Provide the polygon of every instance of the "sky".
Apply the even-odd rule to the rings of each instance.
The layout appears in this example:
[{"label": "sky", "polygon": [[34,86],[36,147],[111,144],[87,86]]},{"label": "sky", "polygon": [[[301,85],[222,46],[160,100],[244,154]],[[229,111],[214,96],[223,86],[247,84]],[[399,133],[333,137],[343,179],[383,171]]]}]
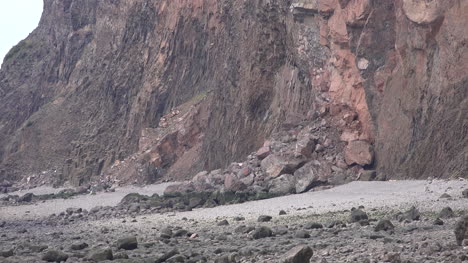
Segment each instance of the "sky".
[{"label": "sky", "polygon": [[3,61],[3,59],[10,49],[19,42],[27,37],[38,25],[43,9],[43,0],[0,0],[0,65]]}]

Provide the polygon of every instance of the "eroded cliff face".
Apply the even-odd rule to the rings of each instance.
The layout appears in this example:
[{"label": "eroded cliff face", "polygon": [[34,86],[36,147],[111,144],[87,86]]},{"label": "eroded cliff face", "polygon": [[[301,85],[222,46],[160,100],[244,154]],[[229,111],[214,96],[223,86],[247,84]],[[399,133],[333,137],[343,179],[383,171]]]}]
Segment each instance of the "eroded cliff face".
[{"label": "eroded cliff face", "polygon": [[286,124],[313,123],[317,115],[329,115],[330,123],[342,138],[330,137],[340,151],[353,152],[353,145],[372,144],[375,152],[374,163],[364,166],[388,177],[466,177],[468,173],[468,75],[467,70],[468,2],[461,0],[440,1],[412,0],[267,0],[163,0],[159,1],[139,0],[45,0],[45,9],[39,27],[6,56],[0,72],[0,178],[17,179],[34,175],[80,184],[103,175],[120,180],[137,177],[150,181],[165,176],[175,179],[189,178],[201,170],[218,168],[239,160],[262,145],[272,132]]}]

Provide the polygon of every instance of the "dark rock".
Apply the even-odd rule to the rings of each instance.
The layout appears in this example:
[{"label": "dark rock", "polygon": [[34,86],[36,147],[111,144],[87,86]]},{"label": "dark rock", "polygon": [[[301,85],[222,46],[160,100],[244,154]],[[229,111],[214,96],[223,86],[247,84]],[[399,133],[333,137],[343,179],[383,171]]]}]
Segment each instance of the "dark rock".
[{"label": "dark rock", "polygon": [[468,215],[466,215],[463,217],[456,223],[454,232],[455,234],[456,240],[458,245],[460,246],[463,244],[463,240],[468,238]]},{"label": "dark rock", "polygon": [[118,240],[117,239],[116,246],[119,249],[130,250],[137,249],[138,247],[138,242],[136,237],[134,236],[129,236],[131,237],[122,238]]},{"label": "dark rock", "polygon": [[282,259],[281,260],[282,263],[308,263],[313,255],[313,251],[309,246],[305,245],[300,245],[291,249],[283,255]]},{"label": "dark rock", "polygon": [[31,202],[34,196],[34,194],[30,193],[26,193],[25,195],[21,196],[18,200],[18,202]]},{"label": "dark rock", "polygon": [[271,221],[272,217],[268,215],[261,215],[257,220],[257,222],[267,222]]},{"label": "dark rock", "polygon": [[245,219],[246,218],[241,216],[237,216],[232,219],[235,221],[244,221]]},{"label": "dark rock", "polygon": [[464,198],[468,198],[468,189],[466,189],[462,191],[462,195]]},{"label": "dark rock", "polygon": [[82,250],[88,247],[88,244],[84,242],[79,243],[73,244],[72,244],[70,248],[72,250]]},{"label": "dark rock", "polygon": [[411,221],[415,221],[420,219],[420,213],[418,209],[414,207],[411,207],[409,210],[403,213],[399,213],[394,217],[400,222],[401,222],[405,220]]},{"label": "dark rock", "polygon": [[179,253],[177,249],[175,249],[175,248],[167,252],[166,253],[155,260],[154,263],[160,263],[164,262],[170,258],[178,254]]},{"label": "dark rock", "polygon": [[265,226],[263,226],[256,228],[252,233],[252,238],[255,239],[259,239],[263,238],[270,237],[274,234],[273,233],[271,229]]},{"label": "dark rock", "polygon": [[368,214],[363,211],[359,209],[356,209],[352,211],[351,212],[350,218],[351,222],[358,222],[362,220],[367,220],[368,218]]},{"label": "dark rock", "polygon": [[304,227],[306,229],[322,229],[323,227],[323,225],[319,223],[313,222],[309,222],[311,223],[306,223]]},{"label": "dark rock", "polygon": [[235,253],[230,255],[223,255],[215,259],[214,263],[236,263],[237,261]]},{"label": "dark rock", "polygon": [[127,253],[123,252],[118,252],[113,255],[113,260],[122,259],[129,259],[129,257]]},{"label": "dark rock", "polygon": [[175,237],[183,237],[188,235],[189,234],[187,230],[183,229],[178,229],[180,230],[175,231],[173,235]]},{"label": "dark rock", "polygon": [[11,257],[15,254],[14,253],[13,249],[9,249],[11,250],[4,251],[0,251],[0,257],[9,258],[7,257]]},{"label": "dark rock", "polygon": [[374,229],[374,231],[378,232],[379,231],[387,231],[392,230],[394,229],[394,225],[392,224],[390,220],[382,219],[377,224]]},{"label": "dark rock", "polygon": [[53,250],[49,250],[42,256],[42,260],[49,262],[63,262],[67,260],[69,256],[66,254],[60,251]]},{"label": "dark rock", "polygon": [[0,228],[3,228],[6,224],[6,222],[4,221],[0,221]]},{"label": "dark rock", "polygon": [[113,260],[113,254],[111,249],[95,249],[89,253],[88,259],[92,261],[99,262],[109,260]]},{"label": "dark rock", "polygon": [[310,235],[307,231],[303,230],[298,230],[297,232],[296,230],[295,237],[298,238],[310,238]]},{"label": "dark rock", "polygon": [[227,220],[224,220],[220,221],[216,224],[219,226],[225,226],[229,225],[229,222]]},{"label": "dark rock", "polygon": [[170,239],[172,237],[173,233],[173,231],[169,228],[163,228],[165,229],[161,230],[160,237],[166,239]]},{"label": "dark rock", "polygon": [[451,199],[452,198],[451,195],[450,195],[446,193],[442,194],[439,198],[444,199]]},{"label": "dark rock", "polygon": [[449,207],[444,207],[439,213],[439,218],[451,218],[455,216],[455,214],[453,210]]},{"label": "dark rock", "polygon": [[286,211],[282,210],[280,210],[279,213],[279,215],[286,215],[287,214]]},{"label": "dark rock", "polygon": [[334,228],[332,227],[342,228],[346,227],[346,224],[340,220],[334,220],[327,224],[327,228]]},{"label": "dark rock", "polygon": [[435,225],[444,225],[444,221],[439,218],[436,218],[433,223]]}]

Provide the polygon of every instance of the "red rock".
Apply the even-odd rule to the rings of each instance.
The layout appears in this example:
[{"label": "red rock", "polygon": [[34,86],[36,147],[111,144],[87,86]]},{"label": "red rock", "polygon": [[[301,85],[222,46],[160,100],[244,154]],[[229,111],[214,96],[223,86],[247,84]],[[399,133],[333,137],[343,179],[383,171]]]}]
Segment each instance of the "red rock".
[{"label": "red rock", "polygon": [[305,161],[301,158],[297,158],[290,156],[286,156],[270,155],[261,162],[261,166],[266,172],[269,176],[273,177],[277,177],[283,174],[290,173],[294,173]]},{"label": "red rock", "polygon": [[374,158],[372,146],[367,142],[365,141],[351,141],[349,143],[345,149],[345,160],[348,165],[357,164],[362,165],[362,166],[371,164],[373,161],[373,156]]}]

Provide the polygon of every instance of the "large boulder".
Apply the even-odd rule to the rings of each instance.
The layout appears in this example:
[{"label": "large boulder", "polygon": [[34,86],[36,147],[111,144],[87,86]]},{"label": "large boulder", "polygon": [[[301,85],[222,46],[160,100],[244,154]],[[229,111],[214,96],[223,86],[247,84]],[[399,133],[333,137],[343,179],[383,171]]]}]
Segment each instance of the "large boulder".
[{"label": "large boulder", "polygon": [[284,174],[275,179],[274,177],[274,179],[270,181],[270,185],[269,192],[270,193],[274,195],[281,195],[292,194],[296,192],[296,180],[294,176],[290,174]]},{"label": "large boulder", "polygon": [[364,141],[352,141],[351,140],[345,149],[345,162],[349,165],[358,164],[362,166],[372,164],[374,157],[373,149],[372,147],[368,142]]},{"label": "large boulder", "polygon": [[277,177],[283,174],[292,174],[300,167],[306,162],[303,158],[296,158],[292,156],[287,155],[281,156],[273,154],[269,156],[262,160],[261,166],[269,176],[273,177]]},{"label": "large boulder", "polygon": [[236,175],[232,174],[229,174],[225,176],[224,184],[224,188],[228,191],[236,192],[245,190],[247,187]]},{"label": "large boulder", "polygon": [[263,226],[256,228],[252,233],[252,238],[255,239],[259,239],[263,238],[270,237],[273,235],[273,231],[268,227],[264,226]]},{"label": "large boulder", "polygon": [[116,246],[119,249],[129,250],[133,250],[138,248],[138,244],[137,239],[135,236],[131,236],[129,237],[122,238],[118,240],[117,239]]},{"label": "large boulder", "polygon": [[454,231],[457,243],[459,246],[463,245],[463,241],[466,239],[468,239],[468,215],[466,215],[460,219],[456,224],[455,229]]},{"label": "large boulder", "polygon": [[283,255],[281,262],[284,263],[308,263],[313,255],[313,251],[309,246],[305,245],[299,245],[291,249]]},{"label": "large boulder", "polygon": [[87,258],[91,261],[98,262],[109,260],[113,260],[113,255],[112,250],[108,248],[109,249],[96,249],[90,252]]},{"label": "large boulder", "polygon": [[69,256],[63,252],[54,250],[49,250],[42,256],[42,260],[49,262],[63,262],[67,260]]},{"label": "large boulder", "polygon": [[296,193],[301,193],[305,192],[309,190],[315,186],[321,184],[319,172],[319,167],[315,164],[311,162],[309,162],[302,167],[297,170],[294,174],[295,180],[296,181],[295,185],[295,189]]},{"label": "large boulder", "polygon": [[184,183],[180,184],[176,184],[168,186],[164,191],[164,196],[169,197],[175,197],[180,196],[187,193],[192,192],[194,191],[194,187],[193,184],[189,183]]}]

